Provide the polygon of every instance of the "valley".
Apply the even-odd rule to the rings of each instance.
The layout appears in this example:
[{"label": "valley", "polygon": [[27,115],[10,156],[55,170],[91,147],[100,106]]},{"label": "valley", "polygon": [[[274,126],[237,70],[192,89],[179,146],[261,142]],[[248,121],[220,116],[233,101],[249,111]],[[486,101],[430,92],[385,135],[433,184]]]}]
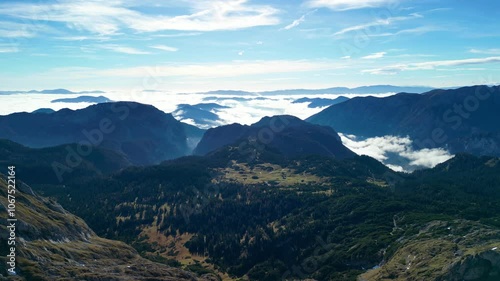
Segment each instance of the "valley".
[{"label": "valley", "polygon": [[[16,165],[23,188],[27,199],[18,208],[27,225],[19,234],[23,240],[20,259],[21,277],[27,280],[51,280],[57,276],[87,276],[91,278],[132,278],[130,269],[134,268],[135,280],[170,277],[206,280],[403,280],[425,277],[431,280],[495,280],[499,275],[497,246],[500,242],[499,160],[497,156],[473,155],[460,151],[451,159],[432,168],[408,173],[396,172],[371,157],[357,155],[344,145],[341,138],[331,127],[315,125],[288,115],[266,117],[251,125],[234,124],[203,130],[195,129],[150,106],[138,104],[107,103],[82,110],[15,114],[1,117],[3,129],[24,122],[40,124],[41,130],[17,130],[15,140],[0,140],[1,165]],[[82,144],[56,144],[63,135],[39,135],[47,128],[76,124],[85,131],[100,119],[111,120],[116,129],[102,136],[102,145],[92,146],[89,155],[81,155]],[[142,139],[133,137],[146,133],[171,140],[179,140],[179,144],[170,143],[164,153],[159,151],[163,146],[144,146],[150,158],[137,158],[138,154],[115,141],[126,135],[130,141],[140,143]],[[109,110],[123,105],[132,106],[127,118],[119,119],[122,113]],[[191,151],[188,147],[188,137],[199,133],[200,142]],[[183,150],[177,150],[178,157],[168,156],[172,145]],[[138,165],[138,159],[158,159],[148,164]],[[47,263],[33,264],[34,256],[39,256]],[[176,136],[170,137],[158,132],[159,127]],[[67,273],[52,270],[51,266],[62,266]],[[146,271],[136,269],[137,264],[148,264]],[[351,102],[347,100],[323,111]],[[486,129],[495,132],[495,125],[491,124]],[[39,253],[40,249],[50,249],[49,253]],[[33,146],[33,138],[41,142]]]},{"label": "valley", "polygon": [[180,1],[136,0],[0,0],[0,258],[0,281],[422,281],[499,281],[500,277],[500,39],[499,23],[500,1],[310,0],[184,0]]}]

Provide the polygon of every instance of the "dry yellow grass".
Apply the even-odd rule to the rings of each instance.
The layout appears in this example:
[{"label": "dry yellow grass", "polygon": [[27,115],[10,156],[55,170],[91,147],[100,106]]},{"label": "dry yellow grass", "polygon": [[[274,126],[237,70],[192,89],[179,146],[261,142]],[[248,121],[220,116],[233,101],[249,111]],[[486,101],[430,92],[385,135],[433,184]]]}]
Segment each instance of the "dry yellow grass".
[{"label": "dry yellow grass", "polygon": [[286,168],[273,164],[269,164],[269,163],[257,165],[252,168],[247,163],[236,163],[234,160],[230,167],[218,169],[216,170],[222,175],[215,181],[233,182],[250,185],[255,184],[264,184],[275,185],[283,187],[287,186],[291,186],[299,184],[324,184],[329,179],[320,177],[307,173],[303,173],[297,174],[294,169]]}]

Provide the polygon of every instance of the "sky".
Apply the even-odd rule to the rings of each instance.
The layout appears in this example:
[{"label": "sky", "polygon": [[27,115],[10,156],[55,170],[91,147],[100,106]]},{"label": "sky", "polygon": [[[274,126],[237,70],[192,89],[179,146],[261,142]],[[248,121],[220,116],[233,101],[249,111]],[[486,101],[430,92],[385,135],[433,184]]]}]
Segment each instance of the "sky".
[{"label": "sky", "polygon": [[252,91],[299,88],[324,88],[338,86],[350,87],[381,84],[447,87],[477,84],[497,84],[500,80],[500,31],[498,23],[500,16],[500,1],[436,0],[298,0],[280,1],[242,0],[187,0],[165,1],[139,0],[64,0],[52,1],[9,0],[0,2],[0,90],[22,90],[64,88],[74,90],[157,90],[177,92],[192,92],[222,89],[236,89]]}]

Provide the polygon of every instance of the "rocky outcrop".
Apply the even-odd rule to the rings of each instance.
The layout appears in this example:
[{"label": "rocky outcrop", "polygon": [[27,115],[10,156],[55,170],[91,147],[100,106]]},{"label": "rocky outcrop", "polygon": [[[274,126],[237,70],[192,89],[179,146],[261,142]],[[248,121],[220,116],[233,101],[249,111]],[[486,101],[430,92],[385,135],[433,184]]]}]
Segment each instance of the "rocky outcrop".
[{"label": "rocky outcrop", "polygon": [[363,281],[404,280],[447,281],[487,281],[500,280],[500,252],[498,246],[500,246],[500,231],[496,228],[469,221],[459,220],[453,222],[435,221],[430,223],[421,228],[418,234],[410,237],[403,236],[399,240],[399,248],[378,268],[371,270],[360,276],[358,280]]},{"label": "rocky outcrop", "polygon": [[455,281],[496,280],[500,279],[500,252],[492,249],[475,255],[468,256],[464,259],[452,264],[448,269],[449,273],[442,278],[438,279],[440,281]]}]

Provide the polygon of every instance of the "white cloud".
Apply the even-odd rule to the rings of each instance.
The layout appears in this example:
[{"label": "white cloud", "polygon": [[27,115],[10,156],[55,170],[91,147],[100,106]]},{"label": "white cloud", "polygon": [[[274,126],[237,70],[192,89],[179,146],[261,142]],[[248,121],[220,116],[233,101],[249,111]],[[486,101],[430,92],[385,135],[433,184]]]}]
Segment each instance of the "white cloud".
[{"label": "white cloud", "polygon": [[14,38],[23,37],[27,38],[29,37],[33,37],[36,35],[32,32],[23,30],[8,30],[0,29],[0,38]]},{"label": "white cloud", "polygon": [[403,29],[396,32],[388,32],[377,34],[368,34],[368,36],[373,37],[392,37],[400,35],[405,35],[409,34],[412,35],[414,34],[419,35],[431,32],[440,31],[445,30],[445,29],[441,27],[431,26],[420,26],[415,28]]},{"label": "white cloud", "polygon": [[43,31],[47,32],[52,30],[46,26],[42,24],[36,24],[20,23],[5,21],[0,21],[0,38],[28,38],[35,37],[38,31]]},{"label": "white cloud", "polygon": [[390,136],[370,138],[365,140],[356,140],[353,136],[349,136],[339,133],[341,137],[343,144],[356,153],[360,155],[366,155],[374,158],[382,162],[389,158],[385,155],[389,152],[396,153],[400,153],[405,151],[406,147],[411,146],[411,140],[408,138],[401,138],[394,136]]},{"label": "white cloud", "polygon": [[363,30],[367,29],[374,26],[388,25],[389,23],[389,21],[385,20],[378,20],[376,21],[364,24],[357,25],[345,28],[333,34],[333,36],[337,36],[354,31]]},{"label": "white cloud", "polygon": [[44,21],[65,23],[69,29],[83,30],[102,35],[117,35],[121,29],[131,29],[141,32],[153,32],[170,30],[191,31],[235,30],[257,26],[275,25],[280,22],[277,16],[278,10],[268,5],[261,5],[249,4],[247,0],[217,0],[181,1],[177,3],[187,8],[190,12],[182,15],[170,16],[142,13],[133,8],[147,3],[114,0],[108,1],[91,0],[87,1],[79,0],[74,1],[62,0],[52,4],[17,3],[0,4],[0,15],[32,20],[33,22]]},{"label": "white cloud", "polygon": [[295,20],[290,24],[284,27],[283,29],[288,30],[289,30],[300,25],[301,23],[305,21],[305,15],[302,15],[300,18]]},{"label": "white cloud", "polygon": [[405,172],[404,168],[402,166],[389,164],[385,164],[386,166],[394,171],[399,172]]},{"label": "white cloud", "polygon": [[168,38],[185,37],[197,36],[203,34],[200,32],[180,32],[182,33],[168,34],[158,34],[152,35],[155,37]]},{"label": "white cloud", "polygon": [[396,171],[410,171],[420,167],[431,168],[440,163],[447,161],[453,157],[449,152],[442,148],[414,150],[411,139],[408,137],[387,136],[370,138],[363,140],[357,140],[356,136],[339,134],[342,140],[343,144],[356,153],[360,155],[366,155],[374,158],[385,164],[390,168]]},{"label": "white cloud", "polygon": [[97,75],[99,77],[105,76],[112,77],[134,77],[141,78],[148,75],[156,77],[174,77],[178,76],[193,77],[208,77],[212,78],[231,77],[250,75],[262,75],[276,73],[288,73],[340,69],[346,66],[327,60],[320,60],[316,61],[310,60],[271,60],[267,61],[235,61],[227,63],[193,64],[186,64],[151,66],[97,70],[89,70],[79,71],[75,75],[86,77],[92,77]]},{"label": "white cloud", "polygon": [[3,53],[14,53],[19,52],[19,50],[18,45],[14,44],[0,44],[0,54]]},{"label": "white cloud", "polygon": [[373,54],[362,57],[362,59],[378,59],[383,57],[388,53],[384,52],[376,52],[378,53],[373,53]]},{"label": "white cloud", "polygon": [[291,24],[288,25],[283,28],[285,30],[289,30],[293,28],[298,26],[305,21],[306,16],[308,16],[316,12],[316,10],[313,10],[303,15],[298,19],[294,20]]},{"label": "white cloud", "polygon": [[243,56],[245,52],[246,51],[239,51],[238,54],[239,56]]},{"label": "white cloud", "polygon": [[102,41],[106,41],[110,39],[110,37],[106,36],[63,36],[61,37],[55,37],[55,39],[66,41],[76,41],[93,40]]},{"label": "white cloud", "polygon": [[378,7],[391,4],[396,1],[392,0],[310,0],[305,4],[310,7],[321,8],[328,8],[337,11],[343,11],[347,10],[367,8],[374,7]]},{"label": "white cloud", "polygon": [[164,45],[152,45],[154,46],[149,46],[152,48],[164,51],[170,52],[174,52],[178,51],[178,48],[173,47]]},{"label": "white cloud", "polygon": [[482,49],[484,50],[478,49],[470,49],[469,51],[470,53],[479,54],[497,55],[500,55],[500,49]]},{"label": "white cloud", "polygon": [[147,52],[130,47],[117,45],[100,45],[99,47],[103,49],[105,49],[120,53],[136,55],[142,55],[149,54],[151,53]]},{"label": "white cloud", "polygon": [[369,28],[384,26],[393,24],[395,22],[404,21],[408,20],[422,17],[420,14],[414,13],[408,16],[390,17],[386,19],[378,19],[374,21],[368,23],[351,26],[343,29],[333,34],[333,36],[337,36],[356,31],[365,30],[367,35],[372,36],[377,35]]},{"label": "white cloud", "polygon": [[421,166],[431,168],[452,158],[453,156],[449,154],[449,152],[443,149],[424,149],[417,151],[406,151],[400,154],[404,157],[411,160],[410,165],[415,166]]},{"label": "white cloud", "polygon": [[455,60],[451,60],[433,61],[416,63],[402,64],[393,65],[380,68],[371,69],[363,70],[362,73],[377,74],[396,74],[402,71],[421,70],[431,70],[437,67],[447,67],[467,65],[484,64],[492,63],[496,63],[500,62],[500,57],[487,57],[485,58],[478,58]]}]

